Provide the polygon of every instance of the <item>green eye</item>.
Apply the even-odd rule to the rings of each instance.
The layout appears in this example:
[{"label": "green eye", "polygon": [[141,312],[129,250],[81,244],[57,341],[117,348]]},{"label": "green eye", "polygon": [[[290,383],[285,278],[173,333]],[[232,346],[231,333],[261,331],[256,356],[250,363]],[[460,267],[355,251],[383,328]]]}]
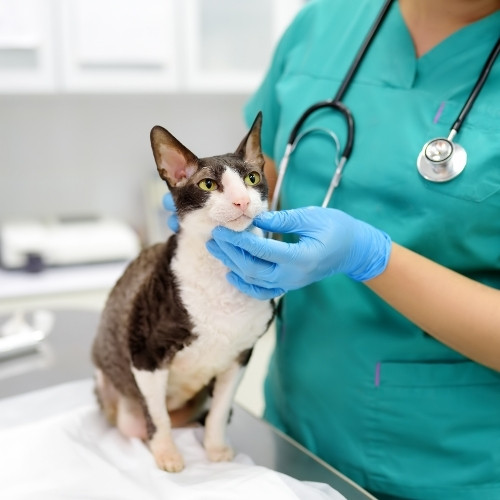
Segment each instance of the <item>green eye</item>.
[{"label": "green eye", "polygon": [[198,184],[198,185],[202,190],[207,191],[213,191],[217,189],[217,183],[211,179],[202,179]]},{"label": "green eye", "polygon": [[255,172],[251,172],[251,173],[247,175],[244,179],[245,183],[250,186],[254,186],[260,183],[261,177],[259,173]]}]

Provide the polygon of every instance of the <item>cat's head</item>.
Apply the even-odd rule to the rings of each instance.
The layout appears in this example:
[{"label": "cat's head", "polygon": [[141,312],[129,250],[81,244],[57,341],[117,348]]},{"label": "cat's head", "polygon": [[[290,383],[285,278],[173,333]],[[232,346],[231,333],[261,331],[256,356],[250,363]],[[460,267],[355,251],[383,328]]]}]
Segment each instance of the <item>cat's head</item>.
[{"label": "cat's head", "polygon": [[165,180],[173,196],[177,209],[181,226],[188,220],[202,228],[210,230],[214,227],[221,225],[239,231],[246,229],[254,217],[267,209],[268,186],[264,174],[264,158],[262,154],[260,137],[263,114],[259,113],[249,131],[234,153],[204,158],[199,158],[177,140],[170,132],[159,126],[155,126],[151,132],[151,144],[160,177]]}]

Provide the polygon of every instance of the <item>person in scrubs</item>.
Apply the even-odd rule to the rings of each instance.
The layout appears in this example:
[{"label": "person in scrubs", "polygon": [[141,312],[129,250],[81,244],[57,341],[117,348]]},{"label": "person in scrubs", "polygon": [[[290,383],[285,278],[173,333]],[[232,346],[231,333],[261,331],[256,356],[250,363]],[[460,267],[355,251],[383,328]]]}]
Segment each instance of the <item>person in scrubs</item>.
[{"label": "person in scrubs", "polygon": [[[381,499],[500,500],[500,64],[496,64],[456,139],[468,151],[468,164],[461,175],[448,183],[433,183],[419,176],[415,162],[423,144],[434,137],[447,136],[500,33],[500,1],[400,0],[393,3],[343,100],[353,113],[356,130],[353,152],[328,208],[319,208],[330,182],[336,153],[334,144],[321,134],[308,134],[293,153],[281,193],[280,210],[257,217],[254,224],[279,236],[279,241],[217,228],[207,248],[231,268],[228,279],[244,292],[262,299],[280,296],[276,344],[265,385],[266,419]],[[282,37],[264,81],[246,107],[245,116],[250,125],[259,110],[263,112],[262,140],[267,175],[272,184],[291,129],[306,108],[335,94],[354,56],[382,6],[382,0],[318,0],[307,3]],[[307,128],[325,127],[335,132],[343,145],[347,128],[339,115],[329,110],[312,115]]]}]

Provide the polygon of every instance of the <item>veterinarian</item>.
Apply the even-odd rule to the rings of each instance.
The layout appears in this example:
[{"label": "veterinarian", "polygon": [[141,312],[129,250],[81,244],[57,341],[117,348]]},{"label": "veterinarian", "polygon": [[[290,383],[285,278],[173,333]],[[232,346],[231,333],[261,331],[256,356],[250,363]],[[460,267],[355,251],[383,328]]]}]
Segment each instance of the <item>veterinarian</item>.
[{"label": "veterinarian", "polygon": [[[466,102],[500,34],[500,2],[496,0],[401,0],[392,2],[342,100],[354,119],[355,133],[352,151],[328,208],[320,208],[349,131],[344,115],[333,109],[322,109],[308,118],[300,130],[326,128],[335,134],[335,141],[323,133],[309,133],[293,151],[281,190],[279,211],[258,216],[254,224],[286,241],[267,240],[218,228],[208,248],[232,269],[228,277],[241,291],[263,299],[286,293],[279,305],[276,346],[265,385],[266,403],[265,418],[381,499],[500,500],[500,186],[500,60],[495,64],[453,142],[466,150],[467,164],[450,180],[425,178],[425,165],[416,166],[424,144],[434,138],[449,138],[451,127]],[[264,117],[262,138],[269,180],[274,178],[292,129],[307,108],[334,96],[358,50],[382,8],[382,0],[321,0],[308,2],[281,39],[265,79],[245,110],[249,124],[260,109]]]}]

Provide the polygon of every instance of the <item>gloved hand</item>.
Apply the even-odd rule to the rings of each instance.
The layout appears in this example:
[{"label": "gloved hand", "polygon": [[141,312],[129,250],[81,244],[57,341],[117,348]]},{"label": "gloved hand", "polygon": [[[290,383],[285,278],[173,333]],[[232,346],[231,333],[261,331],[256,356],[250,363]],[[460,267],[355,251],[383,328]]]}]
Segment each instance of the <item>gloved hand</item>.
[{"label": "gloved hand", "polygon": [[168,212],[172,212],[170,216],[168,217],[167,222],[168,227],[175,233],[179,231],[179,223],[177,214],[177,210],[173,200],[172,193],[168,192],[163,196],[162,201],[163,206]]},{"label": "gloved hand", "polygon": [[385,270],[391,250],[391,240],[387,234],[336,209],[316,207],[309,207],[292,210],[262,213],[254,219],[253,224],[261,229],[275,233],[293,233],[299,236],[298,243],[288,243],[259,237],[249,232],[235,232],[223,227],[216,227],[212,233],[213,239],[207,243],[207,248],[211,254],[218,258],[231,270],[227,276],[228,280],[242,292],[259,299],[269,299],[280,295],[290,290],[297,289],[337,273],[343,273],[358,281],[365,281],[375,277]]}]

